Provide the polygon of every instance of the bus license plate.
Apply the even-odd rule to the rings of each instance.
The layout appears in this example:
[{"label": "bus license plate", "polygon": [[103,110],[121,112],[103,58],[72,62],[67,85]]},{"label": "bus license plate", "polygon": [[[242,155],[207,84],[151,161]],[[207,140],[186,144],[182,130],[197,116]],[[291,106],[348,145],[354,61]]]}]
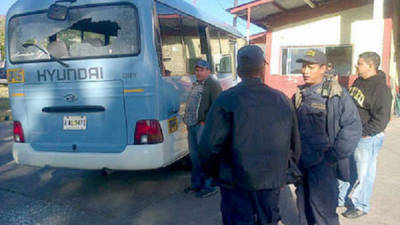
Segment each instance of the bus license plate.
[{"label": "bus license plate", "polygon": [[64,130],[86,130],[87,119],[86,116],[64,116],[64,121],[63,126]]}]

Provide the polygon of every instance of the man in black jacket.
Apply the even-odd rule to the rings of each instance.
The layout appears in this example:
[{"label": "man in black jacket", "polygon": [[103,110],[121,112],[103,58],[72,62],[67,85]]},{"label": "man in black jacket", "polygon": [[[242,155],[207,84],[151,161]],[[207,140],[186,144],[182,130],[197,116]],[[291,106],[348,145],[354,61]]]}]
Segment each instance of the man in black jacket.
[{"label": "man in black jacket", "polygon": [[[376,174],[376,166],[377,156],[382,146],[384,137],[384,131],[390,119],[392,96],[390,90],[386,85],[385,73],[378,70],[380,63],[380,58],[378,54],[374,52],[365,52],[360,55],[357,66],[356,66],[359,77],[354,83],[350,90],[350,93],[357,105],[362,124],[362,136],[354,153],[354,157],[356,162],[358,179],[353,188],[351,199],[355,208],[347,210],[343,215],[348,218],[357,218],[366,214],[370,207],[369,203]],[[343,205],[349,187],[349,183],[341,184],[339,205]]]},{"label": "man in black jacket", "polygon": [[296,163],[300,153],[299,136],[295,112],[290,102],[284,94],[263,84],[260,78],[264,75],[265,62],[262,49],[257,46],[251,45],[240,49],[238,53],[238,73],[242,80],[238,85],[220,94],[212,106],[207,118],[205,127],[201,141],[200,157],[207,173],[216,178],[221,190],[221,208],[224,225],[237,224],[247,225],[260,224],[277,224],[280,220],[278,204],[281,186],[286,185],[288,161],[290,157]]}]

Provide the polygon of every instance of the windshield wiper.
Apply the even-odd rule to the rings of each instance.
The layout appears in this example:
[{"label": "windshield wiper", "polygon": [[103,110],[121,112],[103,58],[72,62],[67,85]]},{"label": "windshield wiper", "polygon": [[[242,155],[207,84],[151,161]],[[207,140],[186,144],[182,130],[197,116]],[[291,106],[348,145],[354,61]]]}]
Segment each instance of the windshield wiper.
[{"label": "windshield wiper", "polygon": [[60,59],[57,57],[56,57],[49,53],[49,52],[38,45],[33,43],[25,43],[21,45],[25,48],[29,48],[27,47],[33,46],[37,48],[46,54],[50,56],[50,59],[54,60],[59,63],[65,67],[69,68],[69,65],[65,63]]}]

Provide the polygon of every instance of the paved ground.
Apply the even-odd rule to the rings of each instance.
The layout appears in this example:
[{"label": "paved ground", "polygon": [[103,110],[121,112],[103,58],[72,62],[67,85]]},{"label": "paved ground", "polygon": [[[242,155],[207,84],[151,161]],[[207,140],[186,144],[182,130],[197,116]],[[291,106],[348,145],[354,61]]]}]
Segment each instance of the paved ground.
[{"label": "paved ground", "polygon": [[[98,171],[44,168],[39,168],[17,165],[12,161],[11,153],[12,139],[12,123],[3,121],[0,125],[0,225],[26,225],[107,224],[159,225],[221,225],[219,210],[219,195],[206,199],[199,199],[182,193],[183,188],[189,184],[190,175],[187,171],[168,169],[133,172],[117,172],[108,177],[102,177]],[[341,217],[341,225],[400,225],[400,219],[396,218],[400,210],[400,154],[398,137],[400,133],[400,119],[394,118],[387,129],[384,147],[379,156],[377,178],[372,201],[371,211],[368,215],[356,220],[351,220]],[[294,197],[288,188],[284,188],[282,198],[282,215],[286,225],[298,225],[295,219]]]},{"label": "paved ground", "polygon": [[386,130],[384,143],[384,147],[380,152],[378,158],[377,174],[372,199],[370,213],[358,219],[351,220],[341,217],[341,225],[400,225],[400,218],[398,217],[400,210],[400,133],[400,118],[394,117]]}]

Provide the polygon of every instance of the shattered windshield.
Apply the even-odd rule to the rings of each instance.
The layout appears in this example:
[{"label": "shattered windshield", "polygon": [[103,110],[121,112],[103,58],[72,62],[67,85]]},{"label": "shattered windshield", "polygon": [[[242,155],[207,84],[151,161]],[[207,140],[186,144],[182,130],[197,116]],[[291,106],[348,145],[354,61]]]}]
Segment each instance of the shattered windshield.
[{"label": "shattered windshield", "polygon": [[47,18],[47,12],[14,17],[9,21],[9,42],[10,60],[13,62],[44,61],[51,60],[50,56],[36,47],[26,44],[36,44],[49,52],[52,56],[63,59],[118,56],[127,55],[135,55],[139,53],[139,40],[137,12],[136,8],[127,4],[122,5],[108,5],[80,8],[70,8],[68,16],[65,21],[60,21],[52,20]]}]

